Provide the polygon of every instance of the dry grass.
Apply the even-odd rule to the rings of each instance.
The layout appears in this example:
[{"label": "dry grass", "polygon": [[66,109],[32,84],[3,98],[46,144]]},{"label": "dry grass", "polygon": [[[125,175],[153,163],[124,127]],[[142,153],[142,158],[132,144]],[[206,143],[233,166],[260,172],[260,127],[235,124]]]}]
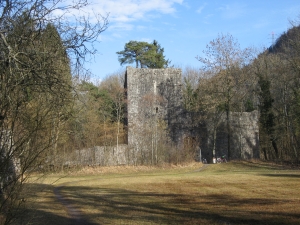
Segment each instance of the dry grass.
[{"label": "dry grass", "polygon": [[21,213],[19,213],[17,224],[41,224],[45,225],[62,224],[68,224],[70,219],[66,210],[62,204],[56,199],[53,193],[54,187],[53,182],[59,178],[55,177],[45,177],[41,175],[37,176],[28,179],[24,193],[25,199],[24,197],[25,202],[23,203],[25,207]]},{"label": "dry grass", "polygon": [[[195,164],[188,166],[164,167],[160,168],[138,167],[92,168],[79,171],[57,181],[55,185],[63,185],[61,192],[71,205],[80,209],[83,216],[94,224],[300,224],[300,193],[299,189],[300,181],[300,171],[287,168],[259,162],[235,162],[231,163],[212,165],[200,171],[201,164]],[[38,203],[31,204],[33,209],[38,209],[40,215],[39,222],[45,219],[45,223],[31,223],[35,224],[66,224],[69,218],[62,206],[56,201],[52,192],[54,185],[50,184],[57,179],[57,175],[51,175],[42,182],[31,182],[30,187],[36,190],[44,185],[44,192],[35,191]]]}]

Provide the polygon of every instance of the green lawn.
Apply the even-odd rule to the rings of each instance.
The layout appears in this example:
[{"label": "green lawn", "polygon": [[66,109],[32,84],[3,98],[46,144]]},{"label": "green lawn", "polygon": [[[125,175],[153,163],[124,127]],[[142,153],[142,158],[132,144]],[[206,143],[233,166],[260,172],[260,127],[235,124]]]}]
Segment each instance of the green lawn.
[{"label": "green lawn", "polygon": [[144,170],[119,168],[119,172],[111,173],[99,173],[70,175],[57,180],[61,175],[51,175],[44,179],[32,181],[28,185],[34,194],[27,198],[31,209],[30,213],[35,212],[35,217],[31,220],[32,224],[68,224],[70,219],[65,207],[57,201],[53,193],[54,187],[60,187],[59,192],[64,198],[66,204],[77,210],[91,224],[239,224],[300,224],[300,171],[259,162],[230,162],[232,163],[210,165],[203,170],[199,170],[203,164],[193,165],[193,167],[157,168]]}]

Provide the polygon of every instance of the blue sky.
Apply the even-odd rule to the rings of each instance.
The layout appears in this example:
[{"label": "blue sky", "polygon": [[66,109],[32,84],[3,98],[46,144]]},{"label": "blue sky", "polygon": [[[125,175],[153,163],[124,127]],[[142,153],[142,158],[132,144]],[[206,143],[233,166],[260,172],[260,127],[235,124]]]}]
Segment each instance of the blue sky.
[{"label": "blue sky", "polygon": [[211,0],[208,1],[195,0],[93,0],[92,10],[105,16],[109,12],[109,25],[107,30],[100,35],[99,42],[96,46],[98,52],[93,60],[85,66],[94,74],[92,80],[100,80],[109,75],[122,69],[126,68],[126,65],[120,66],[116,52],[124,49],[124,44],[131,40],[152,42],[154,39],[158,41],[164,49],[166,58],[170,60],[177,67],[185,68],[187,66],[196,68],[200,68],[200,64],[195,57],[203,54],[202,52],[210,41],[218,37],[218,34],[231,34],[239,43],[241,48],[254,47],[261,49],[272,45],[272,33],[276,39],[291,26],[289,20],[295,20],[299,19],[300,11],[300,1],[294,0]]}]

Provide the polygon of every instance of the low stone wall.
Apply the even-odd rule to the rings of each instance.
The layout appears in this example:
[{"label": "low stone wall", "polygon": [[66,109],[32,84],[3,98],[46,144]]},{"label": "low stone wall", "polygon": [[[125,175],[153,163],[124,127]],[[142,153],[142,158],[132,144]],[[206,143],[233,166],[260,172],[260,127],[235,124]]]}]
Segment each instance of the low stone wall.
[{"label": "low stone wall", "polygon": [[127,161],[126,153],[128,148],[127,145],[119,145],[118,147],[116,146],[97,146],[90,148],[75,151],[75,155],[74,160],[70,161],[69,163],[67,162],[64,164],[68,164],[72,165],[73,164],[86,166],[87,165],[109,166],[120,165],[128,164],[128,159]]}]

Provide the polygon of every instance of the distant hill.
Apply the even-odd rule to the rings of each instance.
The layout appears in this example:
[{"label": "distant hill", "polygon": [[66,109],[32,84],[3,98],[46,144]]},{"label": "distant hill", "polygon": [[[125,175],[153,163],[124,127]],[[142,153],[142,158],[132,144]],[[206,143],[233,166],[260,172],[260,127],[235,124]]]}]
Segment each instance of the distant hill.
[{"label": "distant hill", "polygon": [[286,32],[285,32],[276,40],[275,44],[269,47],[268,52],[271,53],[281,53],[286,52],[287,48],[293,43],[300,42],[300,26],[294,26]]}]

